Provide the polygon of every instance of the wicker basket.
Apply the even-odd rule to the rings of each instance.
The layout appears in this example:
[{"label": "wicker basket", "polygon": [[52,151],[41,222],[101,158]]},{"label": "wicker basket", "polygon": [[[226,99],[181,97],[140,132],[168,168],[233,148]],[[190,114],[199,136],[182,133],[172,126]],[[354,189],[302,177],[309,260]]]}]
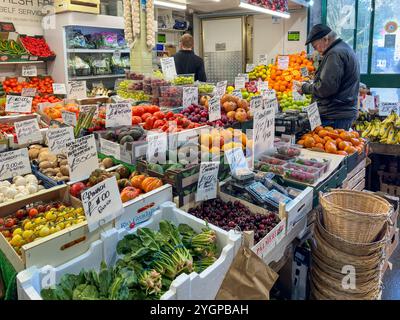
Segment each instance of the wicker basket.
[{"label": "wicker basket", "polygon": [[326,229],[331,233],[349,242],[368,243],[375,241],[385,224],[390,218],[393,208],[388,201],[378,196],[363,192],[344,190],[335,190],[326,194],[320,194],[320,203],[322,207],[323,216]]}]

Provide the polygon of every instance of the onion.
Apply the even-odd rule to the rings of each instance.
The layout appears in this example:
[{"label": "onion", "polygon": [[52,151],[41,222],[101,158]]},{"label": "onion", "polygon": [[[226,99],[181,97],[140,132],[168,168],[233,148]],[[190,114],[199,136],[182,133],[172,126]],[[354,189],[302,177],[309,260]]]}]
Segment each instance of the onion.
[{"label": "onion", "polygon": [[6,192],[5,196],[10,199],[14,199],[15,197],[18,193],[18,191],[14,188],[8,188],[7,193]]},{"label": "onion", "polygon": [[27,184],[31,184],[38,185],[38,178],[37,180],[36,176],[30,174],[30,175],[25,176],[25,178],[27,182]]},{"label": "onion", "polygon": [[15,181],[14,184],[17,186],[25,186],[27,183],[26,179],[22,177],[18,177]]},{"label": "onion", "polygon": [[26,188],[28,190],[29,194],[33,194],[37,192],[38,190],[38,189],[37,185],[32,184],[28,184]]}]

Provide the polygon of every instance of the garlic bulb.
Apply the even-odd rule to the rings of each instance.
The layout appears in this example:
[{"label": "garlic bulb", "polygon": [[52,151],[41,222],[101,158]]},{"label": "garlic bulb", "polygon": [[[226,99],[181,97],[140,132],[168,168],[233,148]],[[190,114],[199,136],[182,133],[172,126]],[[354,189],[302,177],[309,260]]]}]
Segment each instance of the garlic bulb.
[{"label": "garlic bulb", "polygon": [[7,180],[2,181],[0,182],[0,186],[4,186],[8,187],[12,184]]},{"label": "garlic bulb", "polygon": [[25,186],[27,183],[26,179],[22,177],[18,177],[15,181],[14,184],[17,186]]},{"label": "garlic bulb", "polygon": [[133,45],[140,36],[140,0],[132,0],[132,23],[133,41]]},{"label": "garlic bulb", "polygon": [[28,184],[26,188],[28,190],[29,194],[33,194],[37,192],[38,190],[38,189],[37,185],[32,184]]},{"label": "garlic bulb", "polygon": [[154,48],[156,44],[155,41],[155,37],[154,22],[155,18],[154,9],[154,5],[153,0],[147,0],[146,7],[146,34],[147,32],[146,42],[147,46],[150,51]]},{"label": "garlic bulb", "polygon": [[18,193],[17,189],[11,187],[9,188],[8,189],[5,195],[5,196],[10,199],[14,199],[15,197]]},{"label": "garlic bulb", "polygon": [[129,46],[132,47],[133,41],[132,21],[132,19],[131,0],[123,0],[124,12],[125,32],[125,38]]},{"label": "garlic bulb", "polygon": [[30,174],[30,175],[25,176],[25,178],[27,182],[27,184],[31,184],[38,185],[38,180],[35,175]]}]

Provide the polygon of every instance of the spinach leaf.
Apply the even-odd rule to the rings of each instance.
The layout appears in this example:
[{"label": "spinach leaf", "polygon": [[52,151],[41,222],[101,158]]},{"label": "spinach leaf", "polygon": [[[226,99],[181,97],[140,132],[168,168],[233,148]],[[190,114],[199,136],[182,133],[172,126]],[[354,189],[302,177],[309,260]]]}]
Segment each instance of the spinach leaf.
[{"label": "spinach leaf", "polygon": [[99,286],[100,296],[103,297],[107,297],[109,292],[109,289],[112,283],[114,278],[114,274],[112,269],[107,267],[106,263],[104,261],[101,263],[101,267],[100,272],[98,277],[99,281]]},{"label": "spinach leaf", "polygon": [[110,292],[109,299],[112,300],[128,300],[129,298],[129,289],[127,285],[126,280],[121,277],[116,277],[110,288]]},{"label": "spinach leaf", "polygon": [[73,295],[73,300],[95,300],[99,299],[99,294],[96,287],[92,285],[85,284],[81,284],[74,290]]},{"label": "spinach leaf", "polygon": [[118,242],[117,247],[117,253],[120,254],[127,254],[131,252],[136,251],[141,247],[143,246],[142,242],[137,235],[127,235],[122,240]]},{"label": "spinach leaf", "polygon": [[138,230],[138,235],[142,241],[143,245],[149,249],[149,250],[156,251],[160,250],[160,244],[161,243],[157,242],[156,236],[156,232],[155,232],[150,229],[146,228],[143,228]]}]

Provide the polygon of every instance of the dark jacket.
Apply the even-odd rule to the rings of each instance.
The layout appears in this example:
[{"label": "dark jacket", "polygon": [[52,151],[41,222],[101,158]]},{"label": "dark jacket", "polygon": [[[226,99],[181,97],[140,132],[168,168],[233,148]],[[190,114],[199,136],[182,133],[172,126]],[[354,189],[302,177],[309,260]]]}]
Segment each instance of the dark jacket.
[{"label": "dark jacket", "polygon": [[177,74],[195,74],[195,80],[197,81],[206,82],[207,80],[204,63],[203,59],[196,55],[195,55],[193,51],[187,50],[181,50],[174,55],[175,62]]},{"label": "dark jacket", "polygon": [[320,114],[322,119],[354,119],[357,115],[357,102],[359,90],[360,78],[360,69],[358,60],[352,48],[339,38],[326,50],[320,65],[316,73],[314,84],[307,83],[303,84],[302,89],[303,93],[314,95],[312,99],[318,103]]}]

